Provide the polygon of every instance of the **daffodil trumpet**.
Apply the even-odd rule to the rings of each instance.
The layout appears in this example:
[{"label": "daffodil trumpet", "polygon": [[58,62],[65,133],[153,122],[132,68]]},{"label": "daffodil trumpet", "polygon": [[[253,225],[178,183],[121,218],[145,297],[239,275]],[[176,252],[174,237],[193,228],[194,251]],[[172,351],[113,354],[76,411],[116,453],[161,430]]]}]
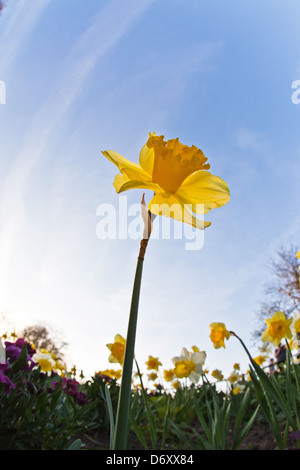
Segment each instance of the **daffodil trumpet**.
[{"label": "daffodil trumpet", "polygon": [[144,195],[143,196],[141,206],[141,212],[144,225],[144,230],[143,237],[140,244],[140,249],[138,257],[132,295],[131,305],[128,325],[126,342],[123,366],[123,371],[119,395],[115,427],[114,440],[112,446],[113,450],[126,450],[130,402],[131,386],[132,373],[134,358],[135,341],[136,335],[139,302],[143,265],[145,253],[151,233],[152,229],[151,215],[148,211],[145,204]]}]

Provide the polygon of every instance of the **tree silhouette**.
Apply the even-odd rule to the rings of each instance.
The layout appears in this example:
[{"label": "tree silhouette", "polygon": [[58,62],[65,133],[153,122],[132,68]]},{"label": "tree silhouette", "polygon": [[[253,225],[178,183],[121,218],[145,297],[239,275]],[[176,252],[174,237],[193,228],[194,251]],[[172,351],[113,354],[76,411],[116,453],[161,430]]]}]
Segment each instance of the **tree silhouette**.
[{"label": "tree silhouette", "polygon": [[54,340],[50,338],[48,329],[44,326],[36,325],[32,325],[34,326],[29,326],[23,329],[18,336],[23,338],[27,341],[34,345],[38,349],[46,349],[50,352],[54,353],[58,360],[62,360],[64,356],[63,350],[68,344],[64,341],[58,340],[57,338]]}]

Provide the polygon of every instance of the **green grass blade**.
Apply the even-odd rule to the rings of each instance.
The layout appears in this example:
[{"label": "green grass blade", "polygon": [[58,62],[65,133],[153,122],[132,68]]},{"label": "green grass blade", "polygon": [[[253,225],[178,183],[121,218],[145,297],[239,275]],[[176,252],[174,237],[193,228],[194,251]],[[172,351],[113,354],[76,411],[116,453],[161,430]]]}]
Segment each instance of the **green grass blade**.
[{"label": "green grass blade", "polygon": [[129,412],[129,420],[132,427],[135,433],[145,450],[149,450],[149,448],[146,440],[141,430],[133,416],[130,410]]},{"label": "green grass blade", "polygon": [[142,393],[143,398],[146,410],[148,420],[152,444],[152,449],[156,449],[157,441],[157,433],[154,419],[150,409],[148,401],[148,397],[143,384],[142,378],[138,364],[136,360],[135,361],[135,362],[141,385]]},{"label": "green grass blade", "polygon": [[109,418],[110,424],[110,449],[112,449],[113,445],[114,436],[115,432],[115,427],[113,411],[112,403],[110,393],[108,388],[106,384],[105,385],[105,399],[106,401]]},{"label": "green grass blade", "polygon": [[163,450],[165,445],[167,433],[168,425],[168,420],[170,413],[170,398],[168,395],[167,402],[167,408],[166,413],[164,419],[163,431],[162,435],[161,450]]}]

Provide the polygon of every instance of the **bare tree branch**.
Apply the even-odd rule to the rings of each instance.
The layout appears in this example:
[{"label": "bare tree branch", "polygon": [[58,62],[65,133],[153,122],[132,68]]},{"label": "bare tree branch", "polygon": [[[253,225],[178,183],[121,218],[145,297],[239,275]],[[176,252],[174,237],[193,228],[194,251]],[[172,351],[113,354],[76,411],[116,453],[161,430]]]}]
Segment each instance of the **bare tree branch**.
[{"label": "bare tree branch", "polygon": [[63,360],[64,355],[62,350],[67,346],[67,343],[58,339],[57,337],[54,339],[50,338],[49,331],[45,326],[38,325],[35,325],[24,328],[23,330],[18,336],[23,338],[27,341],[33,344],[38,349],[45,349],[53,353],[58,360]]},{"label": "bare tree branch", "polygon": [[288,318],[292,316],[297,312],[300,312],[300,297],[299,274],[299,260],[296,256],[297,249],[293,245],[289,249],[281,248],[278,252],[276,258],[270,260],[269,266],[271,273],[271,278],[265,288],[265,297],[260,303],[260,307],[257,313],[258,327],[253,333],[254,340],[261,336],[262,332],[266,328],[265,319],[270,317],[277,311],[282,311]]}]

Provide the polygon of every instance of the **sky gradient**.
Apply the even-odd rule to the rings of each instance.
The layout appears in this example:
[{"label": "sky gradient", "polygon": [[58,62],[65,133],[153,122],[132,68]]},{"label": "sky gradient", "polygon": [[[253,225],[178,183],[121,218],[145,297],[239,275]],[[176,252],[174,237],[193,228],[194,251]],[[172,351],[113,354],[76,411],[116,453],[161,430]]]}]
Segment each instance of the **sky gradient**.
[{"label": "sky gradient", "polygon": [[[300,105],[292,102],[292,82],[300,80],[299,23],[300,6],[298,1],[238,1],[160,0],[50,1],[8,0],[0,18],[0,79],[5,85],[5,104],[0,104],[0,313],[18,329],[37,323],[49,326],[69,344],[65,354],[71,366],[75,364],[87,374],[109,367],[107,346],[118,332],[125,337],[139,240],[129,239],[99,239],[99,208],[108,203],[120,215],[120,197],[114,192],[113,181],[118,170],[102,156],[101,150],[112,149],[135,163],[150,131],[202,149],[211,166],[211,172],[226,181],[231,191],[231,201],[225,206],[210,212],[205,218],[213,223],[204,233],[203,246],[200,250],[187,250],[184,239],[152,239],[145,258],[135,354],[142,369],[149,355],[159,357],[165,369],[172,367],[171,358],[194,345],[207,352],[206,366],[211,370],[219,368],[229,375],[234,362],[239,362],[245,371],[248,367],[247,358],[234,337],[227,342],[225,350],[214,350],[209,338],[209,323],[220,321],[244,339],[251,351],[250,337],[256,326],[256,312],[269,276],[268,261],[281,247],[299,246]],[[123,194],[128,207],[141,201],[142,191],[134,190]],[[146,203],[153,196],[146,192]]]}]

